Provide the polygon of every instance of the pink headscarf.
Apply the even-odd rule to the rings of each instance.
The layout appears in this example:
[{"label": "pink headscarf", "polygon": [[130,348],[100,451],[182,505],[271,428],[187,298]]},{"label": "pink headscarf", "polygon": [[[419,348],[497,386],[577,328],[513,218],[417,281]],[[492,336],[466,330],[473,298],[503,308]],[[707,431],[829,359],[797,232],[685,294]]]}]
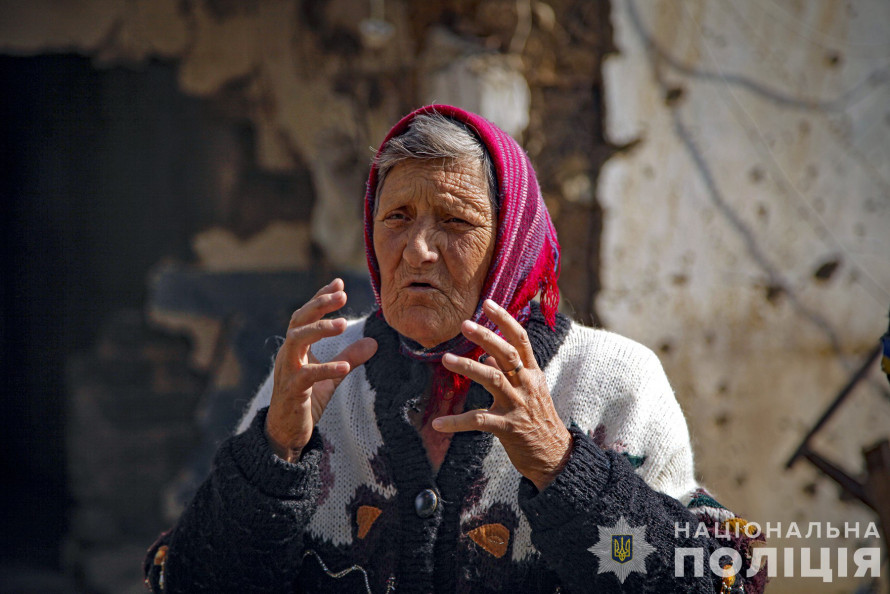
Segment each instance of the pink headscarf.
[{"label": "pink headscarf", "polygon": [[[430,105],[419,109],[406,116],[393,127],[381,145],[378,154],[390,139],[404,133],[416,115],[435,112],[465,124],[485,146],[493,163],[498,189],[498,224],[494,255],[472,320],[497,332],[497,327],[482,313],[482,303],[489,297],[524,324],[529,318],[529,303],[540,290],[542,312],[549,326],[554,326],[559,297],[557,283],[560,267],[560,250],[555,229],[540,192],[535,173],[525,152],[512,137],[480,116],[449,105]],[[365,246],[371,281],[377,304],[381,309],[379,265],[373,248],[373,216],[378,179],[377,164],[371,166],[364,206]],[[403,354],[422,361],[438,363],[446,352],[467,356],[482,355],[481,350],[462,336],[458,336],[429,350],[408,347],[403,339]],[[437,374],[453,386],[456,393],[465,393],[469,383],[438,366]]]}]

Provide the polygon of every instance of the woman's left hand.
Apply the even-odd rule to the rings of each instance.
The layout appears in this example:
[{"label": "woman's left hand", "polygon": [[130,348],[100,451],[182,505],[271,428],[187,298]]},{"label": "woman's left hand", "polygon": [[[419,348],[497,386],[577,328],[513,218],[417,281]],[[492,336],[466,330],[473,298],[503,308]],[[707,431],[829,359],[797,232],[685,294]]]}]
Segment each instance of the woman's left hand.
[{"label": "woman's left hand", "polygon": [[505,310],[489,299],[483,305],[485,313],[498,327],[504,338],[484,327],[469,321],[464,321],[460,330],[468,339],[481,347],[490,355],[483,363],[448,353],[441,359],[445,368],[465,376],[485,387],[493,395],[493,405],[487,410],[473,410],[457,415],[439,417],[433,421],[433,428],[442,432],[454,432],[478,430],[491,432],[499,439],[515,468],[542,490],[561,472],[570,454],[572,442],[571,434],[555,410],[543,372],[537,365],[526,330]]}]

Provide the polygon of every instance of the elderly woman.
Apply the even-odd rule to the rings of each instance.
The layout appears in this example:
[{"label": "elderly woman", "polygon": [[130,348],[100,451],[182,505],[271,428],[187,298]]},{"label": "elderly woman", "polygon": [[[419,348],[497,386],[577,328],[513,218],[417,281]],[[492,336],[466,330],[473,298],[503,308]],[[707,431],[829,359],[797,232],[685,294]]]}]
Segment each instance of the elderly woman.
[{"label": "elderly woman", "polygon": [[158,592],[475,592],[509,590],[524,592],[759,592],[766,572],[749,570],[753,550],[742,520],[724,509],[696,484],[687,425],[657,358],[646,348],[618,335],[577,325],[558,313],[559,245],[528,158],[512,138],[479,116],[448,106],[429,106],[407,116],[391,130],[372,165],[365,201],[365,243],[377,308],[358,320],[324,318],[347,303],[344,284],[336,278],[293,314],[272,373],[254,399],[236,434],[220,446],[212,472],[176,525],[150,549],[145,566],[148,584]]}]

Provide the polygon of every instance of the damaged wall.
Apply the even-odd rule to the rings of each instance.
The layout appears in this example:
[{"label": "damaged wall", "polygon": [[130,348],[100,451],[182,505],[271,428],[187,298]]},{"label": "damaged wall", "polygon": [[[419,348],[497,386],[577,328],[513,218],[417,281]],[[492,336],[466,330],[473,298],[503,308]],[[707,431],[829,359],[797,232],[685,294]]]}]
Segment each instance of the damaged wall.
[{"label": "damaged wall", "polygon": [[[567,250],[563,265],[570,307],[585,321],[595,318],[592,299],[597,289],[595,256],[591,266],[588,254],[598,246],[599,224],[593,191],[599,166],[612,151],[601,135],[600,62],[612,48],[608,4],[576,1],[446,0],[418,3],[396,1],[336,0],[321,2],[274,0],[240,3],[215,0],[180,2],[173,0],[84,0],[60,4],[54,2],[4,3],[5,18],[0,23],[0,52],[22,55],[70,51],[90,55],[98,67],[121,65],[138,69],[149,58],[176,62],[181,89],[187,94],[217,100],[236,117],[248,120],[255,134],[255,162],[267,172],[309,170],[315,190],[310,235],[328,265],[362,269],[359,194],[363,186],[371,153],[397,118],[420,103],[447,100],[478,110],[522,138],[539,172],[539,180],[556,219],[563,215]],[[392,28],[381,36],[368,35],[369,25],[382,22]],[[372,13],[372,6],[383,6],[382,14]]]},{"label": "damaged wall", "polygon": [[[143,535],[153,524],[164,530],[177,504],[164,482],[182,466],[187,448],[201,439],[196,428],[208,418],[207,393],[243,380],[242,342],[255,341],[254,355],[267,359],[262,339],[239,332],[255,321],[237,315],[233,323],[201,312],[158,305],[157,295],[165,280],[188,279],[187,296],[236,277],[280,279],[306,287],[338,270],[365,275],[360,225],[361,199],[372,151],[398,117],[422,103],[445,100],[479,111],[513,132],[528,150],[563,243],[563,305],[582,321],[595,320],[594,297],[598,288],[600,213],[594,193],[599,166],[614,150],[603,138],[600,65],[612,48],[608,4],[574,0],[435,0],[427,2],[350,0],[233,2],[229,0],[101,0],[1,2],[0,49],[25,77],[28,57],[85,56],[103,82],[109,73],[132,81],[151,71],[162,78],[91,90],[90,106],[100,115],[94,129],[105,131],[104,114],[111,109],[126,130],[141,123],[126,114],[136,105],[151,114],[162,108],[155,97],[178,90],[209,122],[210,135],[193,135],[200,163],[193,169],[171,155],[188,148],[192,127],[166,128],[155,136],[177,142],[158,178],[201,182],[183,196],[147,183],[165,195],[139,203],[195,213],[182,222],[176,250],[158,249],[153,272],[110,244],[101,246],[130,276],[146,278],[153,296],[146,315],[114,309],[134,305],[89,298],[93,282],[113,283],[119,279],[70,278],[91,310],[107,308],[104,324],[96,311],[79,319],[97,338],[92,349],[68,357],[69,487],[73,502],[63,562],[87,591],[143,591],[134,557],[151,541]],[[129,155],[126,146],[109,152],[129,165],[119,175],[135,185],[145,180],[137,133]],[[90,200],[90,191],[73,184],[51,201],[80,212]],[[91,491],[92,475],[105,486],[125,481],[140,496],[113,502],[114,490]],[[80,121],[64,93],[73,89],[60,79],[51,99],[66,118]],[[128,423],[148,409],[150,418],[140,429],[143,443],[114,445],[134,434]],[[47,317],[46,327],[70,323],[58,313],[43,307],[34,314]],[[123,205],[137,196],[125,185],[105,198]],[[232,323],[243,340],[238,345],[217,344]],[[179,404],[166,420],[156,418],[154,405],[172,401]],[[19,395],[36,409],[49,406],[39,393]],[[180,339],[164,340],[168,334],[186,335],[192,352],[184,358]],[[246,389],[237,402],[215,403],[229,414],[250,395]],[[150,234],[152,216],[126,222]],[[130,467],[153,457],[155,463],[136,477]],[[77,253],[76,228],[61,243]],[[286,301],[280,282],[270,312]],[[91,223],[98,233],[112,217],[96,216]],[[66,138],[84,161],[90,149]],[[117,367],[136,370],[129,379],[108,371]],[[173,372],[182,380],[171,387],[163,379]],[[233,290],[225,295],[237,300],[246,296]],[[127,227],[117,225],[116,235],[128,235]],[[104,172],[80,167],[101,178]],[[117,144],[128,137],[114,133]]]},{"label": "damaged wall", "polygon": [[[615,0],[613,7],[614,40],[619,51],[605,65],[608,139],[617,144],[638,143],[605,165],[597,192],[603,208],[602,289],[596,305],[606,325],[658,350],[689,420],[702,479],[730,507],[758,522],[783,523],[831,522],[834,526],[877,519],[862,504],[839,502],[837,486],[802,460],[789,472],[783,465],[886,328],[890,293],[890,84],[890,5],[880,1],[752,2]],[[885,378],[874,364],[869,381],[859,387],[813,443],[819,451],[857,475],[863,467],[861,449],[890,434],[890,399]],[[775,578],[773,586],[783,592],[850,591],[862,582],[825,584],[818,579]],[[796,559],[802,546],[856,549],[866,542],[855,539],[830,540],[769,539],[777,546],[797,547]]]},{"label": "damaged wall", "polygon": [[[703,481],[728,505],[761,522],[870,520],[860,506],[838,503],[834,487],[804,463],[785,473],[782,466],[808,428],[885,326],[890,276],[886,231],[890,230],[886,5],[878,1],[771,4],[708,0],[684,2],[553,0],[310,1],[152,0],[3,1],[0,52],[22,56],[72,52],[88,56],[97,69],[127,68],[137,73],[156,60],[173,66],[180,91],[204,100],[233,131],[218,142],[208,192],[194,197],[206,203],[203,230],[181,239],[192,244],[190,267],[213,272],[310,269],[320,275],[337,268],[362,270],[360,200],[371,152],[397,118],[423,101],[456,101],[498,120],[521,138],[533,161],[563,246],[563,308],[584,322],[597,320],[658,350],[689,419]],[[860,447],[886,434],[890,413],[886,391],[876,374],[835,418],[817,444],[837,460],[859,469]],[[131,543],[114,566],[114,547],[105,542],[85,566],[125,567],[134,550],[148,542]],[[206,345],[212,332],[193,319],[189,330],[196,344]],[[812,592],[822,583],[808,578],[798,586]]]}]

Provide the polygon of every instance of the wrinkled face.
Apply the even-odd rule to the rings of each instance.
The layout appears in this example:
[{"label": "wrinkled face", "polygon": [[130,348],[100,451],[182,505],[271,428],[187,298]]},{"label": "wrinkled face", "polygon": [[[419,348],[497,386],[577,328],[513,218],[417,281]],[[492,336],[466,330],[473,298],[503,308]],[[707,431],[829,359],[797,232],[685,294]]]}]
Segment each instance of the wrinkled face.
[{"label": "wrinkled face", "polygon": [[380,192],[373,226],[373,243],[380,270],[380,290],[383,314],[388,324],[402,334],[429,348],[451,339],[460,332],[460,323],[474,315],[493,255],[496,233],[496,223],[488,195],[487,184],[482,165],[474,160],[412,160],[397,163],[387,174]]}]

